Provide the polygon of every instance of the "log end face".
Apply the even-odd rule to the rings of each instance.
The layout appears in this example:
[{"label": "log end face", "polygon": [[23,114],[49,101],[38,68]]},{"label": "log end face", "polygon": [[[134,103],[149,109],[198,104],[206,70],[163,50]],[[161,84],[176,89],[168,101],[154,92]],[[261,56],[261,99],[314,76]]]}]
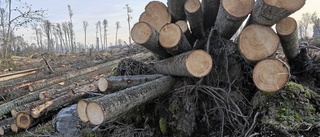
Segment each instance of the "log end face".
[{"label": "log end face", "polygon": [[202,50],[194,50],[186,59],[186,66],[188,71],[192,76],[197,77],[201,77],[205,76],[211,71],[212,65],[212,59],[210,55],[206,52]]},{"label": "log end face", "polygon": [[264,26],[260,25],[252,24],[245,28],[241,33],[239,39],[239,44],[238,42],[239,49],[242,55],[248,60],[254,62],[264,59],[274,54],[278,48],[278,47],[280,43],[280,39],[276,33],[269,27]]},{"label": "log end face", "polygon": [[187,0],[184,5],[185,10],[189,13],[194,13],[200,9],[201,5],[200,1],[198,0]]},{"label": "log end face", "polygon": [[293,12],[298,10],[302,8],[305,4],[306,0],[294,0],[296,1],[288,0],[264,0],[265,3],[271,6],[272,6],[285,9],[290,11],[294,11]]},{"label": "log end face", "polygon": [[34,88],[30,85],[29,87],[28,85],[28,90],[31,92],[35,91],[34,90]]},{"label": "log end face", "polygon": [[163,46],[165,48],[172,48],[176,46],[179,42],[182,34],[180,27],[178,25],[171,23],[170,24],[166,24],[160,31],[159,36],[159,41],[162,47]]},{"label": "log end face", "polygon": [[12,117],[16,117],[18,114],[17,110],[16,109],[12,109],[11,112]]},{"label": "log end face", "polygon": [[0,127],[0,134],[2,137],[5,133],[4,129],[2,128],[4,127]]},{"label": "log end face", "polygon": [[140,22],[136,23],[133,27],[131,31],[131,34],[133,41],[137,43],[138,44],[143,44],[149,41],[152,35],[152,31],[151,26],[144,22]]},{"label": "log end face", "polygon": [[23,113],[19,113],[16,118],[16,122],[18,127],[24,129],[28,128],[31,124],[31,119],[30,115],[27,114],[22,112]]},{"label": "log end face", "polygon": [[181,32],[186,32],[188,30],[188,26],[186,21],[184,20],[180,20],[175,23],[176,24],[180,27],[180,29],[183,31]]},{"label": "log end face", "polygon": [[252,10],[255,2],[254,0],[222,0],[221,3],[222,7],[231,15],[238,18],[246,17]]},{"label": "log end face", "polygon": [[278,34],[282,36],[286,36],[291,34],[294,33],[297,28],[297,23],[295,19],[291,17],[288,17],[281,20],[281,21],[276,24],[276,30]]},{"label": "log end face", "polygon": [[20,128],[16,125],[18,124],[10,124],[10,127],[12,131],[13,132],[17,133],[19,129]]},{"label": "log end face", "polygon": [[88,122],[88,118],[86,113],[87,103],[87,102],[83,100],[79,100],[77,104],[77,112],[79,117],[81,121],[86,122]]},{"label": "log end face", "polygon": [[281,61],[276,59],[268,59],[260,62],[256,65],[253,71],[253,80],[258,89],[265,92],[274,92],[278,91],[283,88],[288,81],[290,76],[290,73],[288,65]]},{"label": "log end face", "polygon": [[104,120],[104,112],[102,108],[98,103],[94,102],[90,102],[87,107],[86,110],[86,112],[88,119],[92,124],[97,125],[102,124]]},{"label": "log end face", "polygon": [[108,86],[108,81],[104,78],[100,78],[98,81],[98,86],[99,90],[104,92],[105,91],[107,90]]}]

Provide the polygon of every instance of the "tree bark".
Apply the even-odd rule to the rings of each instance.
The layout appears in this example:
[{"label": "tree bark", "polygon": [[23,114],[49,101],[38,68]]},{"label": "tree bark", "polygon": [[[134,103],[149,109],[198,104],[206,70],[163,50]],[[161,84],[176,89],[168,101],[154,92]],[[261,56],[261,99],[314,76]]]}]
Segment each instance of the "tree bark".
[{"label": "tree bark", "polygon": [[12,117],[17,117],[18,114],[22,112],[29,114],[30,114],[32,108],[36,107],[41,104],[45,103],[46,102],[42,100],[39,100],[25,104],[22,105],[15,108],[11,110],[11,113]]},{"label": "tree bark", "polygon": [[274,59],[267,59],[260,62],[254,67],[253,74],[253,81],[259,90],[266,92],[274,92],[278,91],[283,88],[288,81],[290,77],[290,70],[287,64],[280,60]]},{"label": "tree bark", "polygon": [[192,48],[190,44],[187,39],[178,25],[171,23],[170,24],[166,24],[160,31],[159,37],[159,41],[161,45],[162,46],[167,49],[167,50],[170,54],[175,55],[186,52],[186,51],[190,51]]},{"label": "tree bark", "polygon": [[90,122],[95,125],[98,125],[113,118],[115,118],[121,114],[126,112],[133,108],[146,102],[154,99],[168,92],[175,83],[175,79],[169,76],[166,76],[161,78],[145,83],[141,85],[132,87],[115,93],[106,95],[103,97],[93,101],[89,103],[86,110],[87,116]]},{"label": "tree bark", "polygon": [[18,133],[19,132],[19,128],[16,123],[11,123],[13,124],[10,124],[11,131],[15,133]]},{"label": "tree bark", "polygon": [[167,3],[168,7],[168,11],[170,12],[172,16],[174,21],[182,20],[186,20],[186,16],[184,10],[184,5],[187,0],[168,0]]},{"label": "tree bark", "polygon": [[86,109],[88,104],[92,101],[102,97],[103,96],[97,96],[95,97],[84,99],[79,100],[77,104],[77,111],[78,115],[81,120],[81,121],[86,122],[90,121],[89,120],[86,113]]},{"label": "tree bark", "polygon": [[105,92],[103,91],[117,90],[121,90],[130,87],[142,84],[143,83],[156,79],[157,79],[163,76],[163,75],[156,74],[154,75],[142,75],[124,76],[112,76],[105,78],[100,78],[98,82],[98,86],[99,90]]},{"label": "tree bark", "polygon": [[158,61],[154,64],[154,68],[158,73],[167,75],[182,76],[197,77],[201,77],[205,76],[211,71],[212,65],[212,59],[210,55],[206,52],[202,50],[195,50],[193,51],[189,51],[173,57],[159,61]]},{"label": "tree bark", "polygon": [[189,42],[191,46],[192,45],[193,45],[195,41],[195,39],[192,35],[188,27],[187,21],[183,20],[178,20],[175,24],[179,26],[182,31]]},{"label": "tree bark", "polygon": [[6,77],[19,74],[30,72],[39,70],[37,69],[39,68],[33,68],[35,69],[30,69],[19,71],[13,72],[2,74],[0,74],[0,78],[5,77]]},{"label": "tree bark", "polygon": [[28,72],[12,75],[0,78],[0,82],[4,81],[18,78],[30,75],[37,73],[37,71],[36,70]]},{"label": "tree bark", "polygon": [[267,26],[271,26],[275,24],[284,18],[288,16],[302,8],[304,5],[306,0],[294,0],[296,1],[288,0],[283,0],[279,1],[275,0],[257,0],[254,7],[251,15],[252,15],[250,19],[250,23],[253,23]]},{"label": "tree bark", "polygon": [[221,34],[224,38],[229,39],[235,34],[243,22],[247,17],[250,12],[251,12],[254,5],[254,0],[240,0],[242,1],[236,0],[221,0],[219,11],[216,20],[214,28]]},{"label": "tree bark", "polygon": [[6,135],[4,134],[8,132],[11,131],[10,126],[10,124],[14,122],[15,118],[13,117],[9,117],[11,118],[7,118],[5,119],[0,121],[0,134],[1,136]]},{"label": "tree bark", "polygon": [[203,15],[201,7],[201,4],[199,0],[187,0],[185,3],[184,7],[188,22],[189,22],[190,28],[191,31],[193,36],[198,39],[204,37],[205,35],[205,33],[203,25]]},{"label": "tree bark", "polygon": [[220,1],[221,0],[202,0],[201,7],[202,5],[203,18],[204,28],[205,32],[206,30],[210,30],[210,28],[214,26],[219,9]]},{"label": "tree bark", "polygon": [[238,42],[239,49],[241,53],[249,62],[256,63],[256,62],[271,56],[275,53],[278,48],[280,41],[280,40],[276,33],[269,27],[264,26],[255,24],[254,24],[247,26],[241,33],[239,39],[239,44]]},{"label": "tree bark", "polygon": [[139,18],[139,22],[145,22],[147,23],[159,32],[160,30],[165,24],[170,23],[172,18],[170,13],[167,11],[167,7],[161,2],[157,1],[152,1],[147,4],[149,5],[146,5],[145,10],[140,16]]},{"label": "tree bark", "polygon": [[285,18],[276,24],[276,29],[278,34],[280,38],[281,45],[283,49],[285,55],[288,60],[289,63],[291,64],[298,55],[300,52],[299,45],[298,34],[297,23],[295,19],[290,17],[286,17],[288,18]]},{"label": "tree bark", "polygon": [[138,44],[141,45],[149,50],[155,54],[163,58],[166,58],[171,56],[159,43],[159,35],[157,31],[148,24],[144,22],[137,22],[133,27],[131,31],[131,35],[133,40]]}]

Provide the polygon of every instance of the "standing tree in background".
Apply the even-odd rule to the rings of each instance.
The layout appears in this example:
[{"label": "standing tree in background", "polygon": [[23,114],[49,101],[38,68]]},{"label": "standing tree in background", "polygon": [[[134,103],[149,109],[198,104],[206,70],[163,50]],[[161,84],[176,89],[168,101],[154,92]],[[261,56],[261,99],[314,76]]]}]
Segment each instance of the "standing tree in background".
[{"label": "standing tree in background", "polygon": [[117,39],[118,31],[120,27],[120,22],[118,20],[116,23],[116,32],[115,45],[117,45]]},{"label": "standing tree in background", "polygon": [[101,23],[99,20],[98,22],[99,26],[98,24],[100,36],[99,38],[100,40],[101,49],[104,50],[104,48],[102,36]]},{"label": "standing tree in background", "polygon": [[58,22],[56,25],[56,30],[58,34],[60,41],[60,52],[64,53],[63,52],[64,49],[63,46],[66,46],[65,42],[63,38],[63,32],[60,24]]},{"label": "standing tree in background", "polygon": [[308,38],[307,33],[308,35],[307,31],[308,33],[308,27],[311,22],[311,14],[309,13],[303,13],[302,16],[302,18],[299,22],[299,31],[300,37],[302,40],[306,40]]},{"label": "standing tree in background", "polygon": [[99,20],[96,24],[96,49],[99,50],[99,36],[98,38],[99,28],[100,22]]},{"label": "standing tree in background", "polygon": [[104,31],[104,41],[105,49],[107,49],[107,32],[108,22],[105,18],[103,21]]},{"label": "standing tree in background", "polygon": [[48,20],[44,20],[42,25],[41,26],[43,30],[45,35],[46,35],[47,39],[47,50],[48,52],[52,51],[52,43],[51,36],[51,32],[52,28],[51,30],[52,25],[50,21]]},{"label": "standing tree in background", "polygon": [[68,5],[69,17],[70,18],[69,25],[70,36],[69,36],[71,48],[71,52],[74,52],[74,47],[75,46],[74,42],[75,44],[74,37],[73,23],[72,20],[73,12],[70,5]]},{"label": "standing tree in background", "polygon": [[69,27],[68,28],[69,24],[68,26],[69,23],[67,22],[63,22],[62,25],[62,29],[64,33],[65,37],[65,45],[66,43],[65,48],[66,52],[69,52],[70,48],[70,44],[71,46],[70,41],[70,36],[69,38],[70,34]]},{"label": "standing tree in background", "polygon": [[86,38],[87,34],[86,36],[87,32],[88,22],[87,21],[83,21],[83,26],[85,38],[84,37],[84,42],[85,52],[87,49]]},{"label": "standing tree in background", "polygon": [[1,21],[0,23],[3,35],[3,40],[2,38],[3,44],[3,57],[5,61],[8,54],[8,50],[11,49],[11,39],[13,31],[17,30],[19,27],[23,27],[32,22],[43,20],[42,19],[44,11],[42,10],[32,10],[30,5],[26,3],[23,3],[19,0],[16,1],[20,3],[21,3],[21,7],[18,7],[12,8],[12,0],[7,0],[4,2],[1,1],[0,8],[1,13],[0,18],[1,16]]},{"label": "standing tree in background", "polygon": [[129,7],[129,3],[128,5],[127,3],[125,9],[127,10],[127,14],[128,18],[127,18],[129,30],[129,43],[131,46],[131,32],[130,34],[131,29],[130,20],[131,22],[132,16],[129,14],[133,12],[133,10]]},{"label": "standing tree in background", "polygon": [[320,37],[320,18],[318,17],[316,12],[314,12],[311,17],[311,20],[314,25],[313,26],[313,33],[314,31],[313,35],[314,39],[316,37]]}]

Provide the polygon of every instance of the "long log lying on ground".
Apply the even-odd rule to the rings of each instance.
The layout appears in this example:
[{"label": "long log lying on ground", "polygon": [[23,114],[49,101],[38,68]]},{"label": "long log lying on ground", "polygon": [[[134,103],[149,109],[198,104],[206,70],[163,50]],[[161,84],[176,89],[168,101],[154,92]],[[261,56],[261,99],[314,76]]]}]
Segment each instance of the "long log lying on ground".
[{"label": "long log lying on ground", "polygon": [[201,77],[205,76],[211,71],[212,67],[212,59],[210,55],[206,52],[202,50],[196,50],[192,51],[186,52],[170,58],[159,61],[158,61],[154,64],[154,68],[158,73],[167,75],[182,76],[197,77]]},{"label": "long log lying on ground", "polygon": [[275,24],[284,18],[288,16],[302,8],[305,4],[305,1],[307,0],[293,0],[295,1],[289,0],[257,0],[253,9],[252,14],[250,21],[252,23],[260,24],[262,25],[271,26]]},{"label": "long log lying on ground", "polygon": [[173,55],[177,55],[181,53],[183,53],[187,51],[190,51],[192,48],[189,42],[183,33],[179,26],[173,23],[169,23],[162,27],[159,33],[159,41],[161,45],[162,46],[167,49],[168,52]]},{"label": "long log lying on ground", "polygon": [[99,98],[104,97],[102,96],[96,96],[94,97],[89,98],[85,99],[82,99],[78,101],[77,106],[77,112],[79,117],[81,121],[86,122],[90,121],[89,120],[87,116],[86,111],[87,106],[90,102]]},{"label": "long log lying on ground", "polygon": [[195,40],[190,31],[188,27],[187,21],[183,20],[180,20],[175,23],[176,24],[180,27],[181,30],[184,34],[188,41],[189,41],[190,45],[194,45],[192,44],[196,41]]},{"label": "long log lying on ground", "polygon": [[13,117],[11,117],[0,121],[0,135],[2,136],[6,134],[4,133],[6,133],[10,131],[11,131],[10,126],[10,124],[14,122],[15,118]]},{"label": "long log lying on ground", "polygon": [[154,75],[142,75],[118,76],[112,76],[105,78],[100,78],[98,82],[98,86],[99,90],[105,92],[103,91],[110,90],[121,90],[130,87],[142,84],[143,83],[156,79],[161,77],[164,75],[156,74]]},{"label": "long log lying on ground", "polygon": [[278,91],[283,88],[288,81],[290,77],[290,70],[288,65],[282,61],[281,61],[277,59],[267,59],[260,62],[254,67],[253,74],[253,79],[254,83],[257,87],[259,90],[267,92],[274,92]]},{"label": "long log lying on ground", "polygon": [[149,5],[146,5],[145,10],[140,16],[139,18],[139,22],[145,22],[147,23],[159,32],[160,30],[165,24],[170,23],[172,19],[171,14],[167,11],[167,7],[162,2],[156,1],[152,1],[147,4]]},{"label": "long log lying on ground", "polygon": [[38,101],[29,102],[31,103],[24,104],[15,108],[11,110],[11,113],[12,117],[17,117],[18,114],[22,112],[30,114],[32,108],[39,106],[41,104],[45,103],[45,101],[43,100],[36,100]]},{"label": "long log lying on ground", "polygon": [[202,7],[204,28],[205,31],[209,29],[214,26],[218,12],[220,3],[220,0],[202,0]]},{"label": "long log lying on ground", "polygon": [[37,70],[32,71],[28,72],[12,75],[0,78],[0,82],[3,81],[14,79],[26,76],[31,75],[37,73]]},{"label": "long log lying on ground", "polygon": [[2,74],[0,74],[0,78],[6,77],[19,74],[24,73],[35,71],[39,70],[37,69],[39,68],[35,68],[31,69],[25,70],[13,72]]},{"label": "long log lying on ground", "polygon": [[191,31],[193,36],[198,39],[199,38],[201,38],[205,36],[205,33],[203,25],[203,15],[200,1],[198,0],[187,0],[185,3],[184,7],[188,22],[189,22],[190,28]]},{"label": "long log lying on ground", "polygon": [[187,0],[169,0],[167,1],[168,9],[168,10],[171,14],[174,21],[183,20],[187,19],[186,18],[186,16],[184,10],[184,5]]},{"label": "long log lying on ground", "polygon": [[115,93],[106,95],[103,97],[93,101],[89,103],[86,110],[87,116],[89,120],[92,124],[97,125],[101,124],[105,121],[115,118],[121,114],[126,112],[135,107],[160,96],[169,91],[175,83],[175,79],[170,76],[166,76],[161,78],[145,83],[141,85],[132,87]]},{"label": "long log lying on ground", "polygon": [[251,12],[254,5],[254,0],[240,0],[242,1],[236,0],[221,0],[219,11],[217,16],[214,28],[221,34],[224,38],[229,39],[236,33],[239,28],[250,12]]},{"label": "long log lying on ground", "polygon": [[151,56],[150,54],[140,53],[133,55],[115,60],[102,64],[92,67],[87,68],[72,72],[69,72],[62,76],[61,76],[46,80],[45,82],[37,83],[35,83],[29,86],[29,91],[33,91],[38,90],[43,88],[60,82],[83,75],[97,70],[103,68],[111,71],[113,67],[115,67],[121,60],[125,58],[140,59],[147,58]]},{"label": "long log lying on ground", "polygon": [[300,53],[298,35],[298,28],[297,23],[295,19],[290,17],[286,17],[288,18],[285,18],[276,24],[276,29],[279,36],[280,37],[281,45],[283,49],[285,55],[288,60],[289,63],[293,63],[292,62],[298,55]]},{"label": "long log lying on ground", "polygon": [[149,50],[159,56],[163,58],[166,58],[172,56],[160,45],[159,40],[159,36],[158,32],[147,23],[143,22],[137,22],[133,27],[131,31],[131,34],[133,41]]},{"label": "long log lying on ground", "polygon": [[277,34],[269,27],[264,26],[255,24],[254,24],[247,26],[241,33],[239,39],[239,44],[238,42],[239,49],[242,55],[249,61],[255,63],[260,60],[264,59],[273,55],[276,51],[277,50],[280,43],[280,40]]}]

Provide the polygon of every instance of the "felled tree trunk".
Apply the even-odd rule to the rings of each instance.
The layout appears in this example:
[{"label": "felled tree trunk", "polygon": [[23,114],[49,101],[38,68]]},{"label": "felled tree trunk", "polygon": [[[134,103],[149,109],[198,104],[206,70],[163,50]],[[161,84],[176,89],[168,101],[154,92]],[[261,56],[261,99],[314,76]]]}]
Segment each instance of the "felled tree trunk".
[{"label": "felled tree trunk", "polygon": [[116,117],[121,114],[126,112],[131,109],[148,101],[156,98],[169,91],[175,83],[175,79],[169,76],[166,76],[161,78],[136,86],[120,91],[116,93],[106,95],[103,97],[93,101],[89,103],[86,110],[87,116],[89,120],[92,124],[97,125],[101,124],[105,121],[109,120]]},{"label": "felled tree trunk", "polygon": [[35,70],[33,71],[28,72],[12,75],[4,77],[2,77],[0,78],[0,82],[3,81],[14,79],[26,76],[31,75],[37,73],[37,71]]},{"label": "felled tree trunk", "polygon": [[0,74],[0,78],[11,76],[15,75],[29,72],[36,71],[39,69],[35,68],[34,69],[30,69],[19,71],[2,74]]},{"label": "felled tree trunk", "polygon": [[307,0],[294,0],[296,1],[288,0],[280,0],[282,1],[276,0],[257,0],[253,9],[252,14],[250,21],[252,23],[260,24],[262,25],[271,26],[275,24],[284,18],[288,16],[302,8],[305,4],[305,1]]},{"label": "felled tree trunk", "polygon": [[170,54],[175,55],[188,51],[190,51],[192,48],[190,44],[185,36],[182,32],[179,26],[173,23],[169,23],[171,24],[167,24],[161,28],[159,35],[159,41],[161,45],[162,46],[167,49],[167,50]]},{"label": "felled tree trunk", "polygon": [[278,91],[283,88],[288,81],[290,77],[290,70],[287,64],[282,61],[275,59],[267,59],[260,62],[254,67],[253,74],[253,81],[259,90],[266,92],[274,92]]},{"label": "felled tree trunk", "polygon": [[203,24],[203,15],[201,7],[201,4],[199,0],[187,0],[185,3],[184,7],[186,15],[187,15],[187,19],[189,23],[192,34],[195,38],[201,38],[205,36],[205,34]]},{"label": "felled tree trunk", "polygon": [[220,0],[202,0],[202,7],[203,17],[204,29],[205,31],[210,29],[210,28],[214,26],[218,12],[220,3]]},{"label": "felled tree trunk", "polygon": [[146,5],[145,10],[140,16],[139,18],[139,22],[145,22],[147,23],[154,28],[159,32],[160,30],[165,24],[170,23],[172,18],[170,13],[167,11],[167,7],[162,2],[156,1],[151,1]]},{"label": "felled tree trunk", "polygon": [[156,74],[154,75],[139,75],[121,76],[112,76],[105,78],[100,78],[98,82],[98,86],[99,90],[105,92],[103,91],[110,90],[121,90],[130,87],[142,84],[143,83],[156,79],[162,77],[163,75]]},{"label": "felled tree trunk", "polygon": [[143,22],[137,22],[133,27],[131,31],[131,34],[133,41],[149,50],[159,56],[163,58],[166,58],[172,56],[160,45],[159,40],[159,36],[158,32],[147,23]]},{"label": "felled tree trunk", "polygon": [[170,58],[159,61],[154,64],[154,68],[158,73],[167,75],[182,76],[197,77],[201,77],[205,76],[211,71],[212,65],[212,59],[210,55],[206,52],[202,50],[196,50],[192,51],[186,52]]},{"label": "felled tree trunk", "polygon": [[41,100],[36,100],[38,101],[31,102],[17,107],[11,110],[11,113],[12,117],[17,117],[18,114],[22,112],[29,114],[30,114],[32,108],[36,107],[41,104],[45,103],[45,101]]},{"label": "felled tree trunk", "polygon": [[239,37],[239,44],[238,42],[239,49],[241,53],[249,62],[256,63],[256,62],[271,56],[276,52],[280,43],[280,40],[277,34],[269,27],[264,26],[260,25],[253,24],[248,26],[241,32],[241,33]]},{"label": "felled tree trunk", "polygon": [[250,12],[251,12],[254,5],[254,0],[240,0],[242,1],[236,0],[221,0],[219,11],[217,16],[214,28],[221,34],[224,38],[229,39],[236,33],[239,28]]},{"label": "felled tree trunk", "polygon": [[186,18],[186,16],[184,10],[184,5],[187,0],[168,0],[167,3],[168,7],[168,11],[170,12],[172,16],[174,21],[183,20],[187,19]]},{"label": "felled tree trunk", "polygon": [[300,51],[299,47],[298,32],[297,23],[295,19],[290,17],[286,17],[288,18],[285,18],[276,24],[276,29],[279,36],[280,37],[281,45],[285,54],[285,55],[289,62],[291,64],[293,60],[297,57]]},{"label": "felled tree trunk", "polygon": [[79,100],[77,104],[77,112],[80,119],[80,120],[84,122],[88,122],[89,120],[86,113],[86,109],[88,104],[92,101],[102,97],[103,96],[97,96],[95,97],[84,99]]},{"label": "felled tree trunk", "polygon": [[184,34],[188,41],[189,41],[190,45],[194,45],[192,44],[196,41],[195,40],[190,31],[188,27],[187,21],[183,20],[180,20],[175,23],[176,24],[180,27],[181,30]]},{"label": "felled tree trunk", "polygon": [[0,121],[0,135],[2,136],[6,134],[4,133],[6,133],[10,131],[11,131],[10,126],[10,124],[14,122],[15,118],[13,117],[11,117]]},{"label": "felled tree trunk", "polygon": [[30,115],[30,114],[23,112],[21,112],[17,115],[16,120],[16,124],[18,128],[25,129],[29,128],[31,126],[36,123],[37,120],[32,118]]}]

